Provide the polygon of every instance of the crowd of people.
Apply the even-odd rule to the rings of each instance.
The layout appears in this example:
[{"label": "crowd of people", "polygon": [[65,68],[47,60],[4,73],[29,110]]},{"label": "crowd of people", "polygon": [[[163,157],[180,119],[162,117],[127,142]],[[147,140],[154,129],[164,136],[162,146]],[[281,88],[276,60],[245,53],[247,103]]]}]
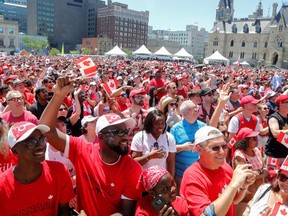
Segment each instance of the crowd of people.
[{"label": "crowd of people", "polygon": [[288,211],[288,148],[287,144],[288,124],[288,70],[272,70],[264,67],[258,68],[244,68],[235,66],[210,65],[199,67],[187,62],[169,62],[146,60],[107,59],[98,57],[93,59],[98,71],[85,77],[82,70],[75,65],[76,58],[64,56],[51,57],[43,56],[25,56],[11,57],[0,58],[0,210],[3,215],[84,215],[92,216],[125,215],[185,215],[189,216],[210,215],[253,215],[275,215],[281,210]]}]

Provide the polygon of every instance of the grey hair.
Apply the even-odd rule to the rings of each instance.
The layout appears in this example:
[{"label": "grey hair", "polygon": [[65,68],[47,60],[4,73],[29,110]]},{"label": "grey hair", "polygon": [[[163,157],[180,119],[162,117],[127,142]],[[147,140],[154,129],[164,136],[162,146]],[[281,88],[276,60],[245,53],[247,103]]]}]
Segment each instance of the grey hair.
[{"label": "grey hair", "polygon": [[191,101],[189,100],[186,101],[184,101],[180,106],[180,114],[182,114],[182,115],[186,112],[187,108],[188,105],[194,102]]}]

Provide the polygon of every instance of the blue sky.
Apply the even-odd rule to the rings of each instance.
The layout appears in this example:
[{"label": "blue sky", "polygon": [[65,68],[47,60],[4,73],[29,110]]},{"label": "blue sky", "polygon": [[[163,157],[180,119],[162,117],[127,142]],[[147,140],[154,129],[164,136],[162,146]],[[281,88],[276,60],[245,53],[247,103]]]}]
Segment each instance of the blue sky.
[{"label": "blue sky", "polygon": [[[219,0],[113,0],[113,2],[119,2],[127,4],[129,9],[137,10],[142,11],[148,10],[150,12],[149,17],[149,25],[153,26],[153,29],[160,29],[165,30],[169,29],[174,30],[185,30],[186,25],[191,24],[199,25],[197,26],[207,28],[205,29],[209,31],[213,27],[213,23],[215,19],[216,11],[217,5],[218,7]],[[234,0],[234,18],[242,18],[252,14],[256,9],[260,0]],[[277,12],[282,5],[282,0],[262,0],[264,16],[268,15],[268,10],[270,5],[270,16],[272,13],[272,4],[277,1],[278,5]]]}]

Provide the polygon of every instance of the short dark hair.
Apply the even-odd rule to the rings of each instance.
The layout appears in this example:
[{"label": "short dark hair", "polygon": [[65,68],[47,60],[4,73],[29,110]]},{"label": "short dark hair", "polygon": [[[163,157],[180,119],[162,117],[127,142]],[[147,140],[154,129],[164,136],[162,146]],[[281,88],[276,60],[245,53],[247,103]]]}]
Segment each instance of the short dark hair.
[{"label": "short dark hair", "polygon": [[47,90],[46,87],[42,86],[38,87],[35,91],[35,99],[38,100],[38,95],[44,90],[48,91]]},{"label": "short dark hair", "polygon": [[195,90],[191,90],[188,94],[188,98],[198,96],[200,97],[200,90],[198,89],[193,89]]},{"label": "short dark hair", "polygon": [[[147,132],[145,133],[152,133],[153,126],[152,128],[152,126],[155,121],[157,117],[162,117],[165,122],[165,118],[163,112],[158,109],[156,109],[151,111],[150,111],[147,115],[145,119],[144,124],[143,130]],[[165,128],[167,127],[164,127],[163,133],[165,132]]]},{"label": "short dark hair", "polygon": [[249,144],[249,138],[247,137],[243,139],[236,142],[236,149],[245,150],[248,148]]}]

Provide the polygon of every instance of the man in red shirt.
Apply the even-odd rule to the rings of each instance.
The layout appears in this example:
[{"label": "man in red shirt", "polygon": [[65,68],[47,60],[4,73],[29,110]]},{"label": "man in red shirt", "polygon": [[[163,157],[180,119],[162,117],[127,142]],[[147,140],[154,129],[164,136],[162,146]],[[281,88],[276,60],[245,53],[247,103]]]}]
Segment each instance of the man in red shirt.
[{"label": "man in red shirt", "polygon": [[149,87],[154,86],[157,88],[157,95],[159,100],[166,94],[165,85],[165,84],[161,78],[162,74],[162,69],[156,69],[155,72],[155,77],[151,80],[149,85],[151,86]]},{"label": "man in red shirt", "polygon": [[41,124],[49,126],[51,130],[47,134],[50,144],[59,151],[63,152],[65,156],[69,158],[74,165],[76,170],[77,204],[78,208],[83,209],[89,215],[100,215],[107,216],[116,213],[120,213],[123,215],[135,215],[135,210],[136,200],[141,197],[141,190],[136,188],[142,169],[140,165],[128,155],[128,138],[129,128],[134,128],[135,122],[132,118],[121,119],[120,116],[114,113],[105,114],[99,118],[96,124],[96,133],[100,143],[96,145],[80,138],[66,135],[56,129],[56,117],[60,106],[64,98],[73,89],[73,82],[67,77],[62,77],[57,80],[55,87],[54,95],[42,115],[40,120]]}]

